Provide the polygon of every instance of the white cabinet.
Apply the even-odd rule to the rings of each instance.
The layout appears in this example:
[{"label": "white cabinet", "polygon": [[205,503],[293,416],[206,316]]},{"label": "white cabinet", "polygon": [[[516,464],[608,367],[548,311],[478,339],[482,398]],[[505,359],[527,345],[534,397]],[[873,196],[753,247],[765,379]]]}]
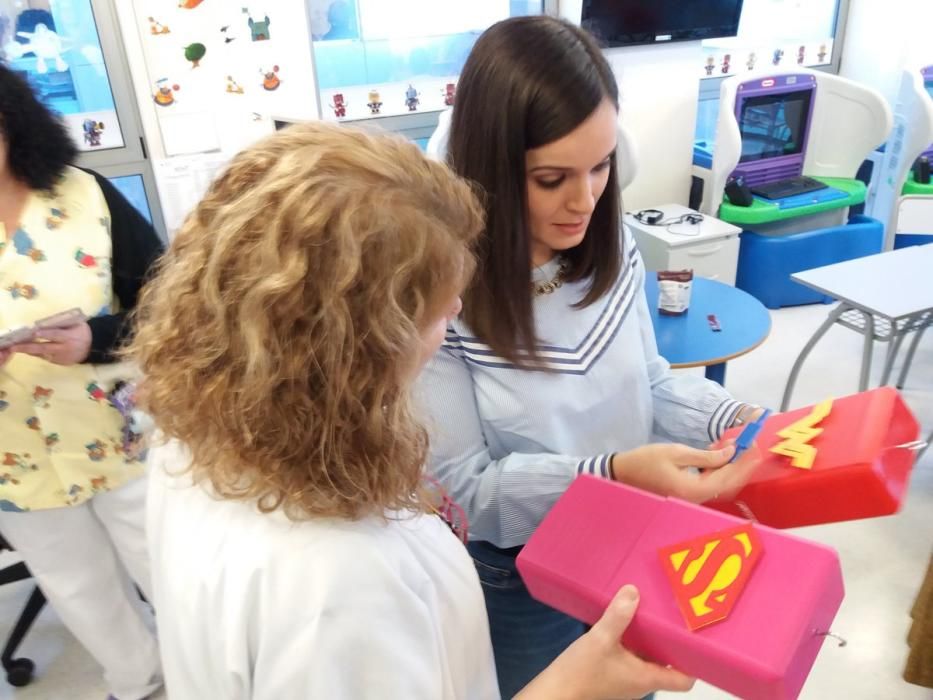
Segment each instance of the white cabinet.
[{"label": "white cabinet", "polygon": [[699,215],[695,211],[681,205],[669,204],[657,208],[663,215],[658,224],[652,225],[640,221],[631,213],[624,215],[624,221],[633,234],[648,271],[693,269],[695,275],[714,279],[734,286],[738,259],[740,228],[704,214],[701,221],[693,223],[684,218],[688,215]]}]

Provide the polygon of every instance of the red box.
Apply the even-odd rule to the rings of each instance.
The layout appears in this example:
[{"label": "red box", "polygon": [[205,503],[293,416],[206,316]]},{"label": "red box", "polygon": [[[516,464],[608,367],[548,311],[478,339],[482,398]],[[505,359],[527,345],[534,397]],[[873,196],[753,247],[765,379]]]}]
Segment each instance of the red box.
[{"label": "red box", "polygon": [[[706,506],[731,514],[752,519],[774,528],[789,528],[887,515],[897,512],[902,505],[915,457],[913,449],[893,447],[915,441],[919,435],[919,425],[897,390],[891,387],[882,387],[835,400],[830,413],[817,425],[824,430],[809,442],[818,450],[812,469],[793,468],[789,457],[768,452],[770,448],[783,440],[776,433],[810,413],[812,406],[770,416],[765,422],[755,442],[763,458],[750,481],[731,502],[710,501]],[[724,434],[724,439],[736,437],[741,429],[733,429]]]},{"label": "red box", "polygon": [[[682,501],[662,498],[615,482],[584,476],[577,478],[547,516],[518,557],[518,568],[533,597],[591,625],[598,619],[621,585],[632,583],[641,591],[638,611],[622,639],[627,648],[645,658],[669,665],[747,700],[792,700],[797,697],[818,653],[844,595],[839,559],[832,549],[772,529]],[[667,547],[743,525],[752,528],[759,547],[758,556],[740,594],[729,602],[729,616],[690,632],[661,555]]]}]

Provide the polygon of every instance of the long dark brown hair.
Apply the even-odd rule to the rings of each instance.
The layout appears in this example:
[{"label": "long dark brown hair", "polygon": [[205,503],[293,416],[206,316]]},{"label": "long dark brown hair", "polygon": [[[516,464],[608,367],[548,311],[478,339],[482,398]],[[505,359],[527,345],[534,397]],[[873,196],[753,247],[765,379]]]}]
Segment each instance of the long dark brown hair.
[{"label": "long dark brown hair", "polygon": [[[477,183],[485,193],[486,227],[477,247],[478,269],[464,296],[464,317],[473,332],[500,356],[522,367],[537,366],[537,341],[533,312],[525,160],[526,151],[554,142],[576,129],[608,98],[618,110],[618,88],[610,68],[595,40],[585,31],[565,21],[546,16],[516,17],[493,25],[477,40],[459,80],[448,146],[448,162],[457,173]],[[575,306],[584,308],[604,295],[617,279],[621,268],[621,210],[616,158],[613,153],[607,187],[596,206],[583,242],[564,253],[570,264],[567,281],[591,280],[588,290]]]}]

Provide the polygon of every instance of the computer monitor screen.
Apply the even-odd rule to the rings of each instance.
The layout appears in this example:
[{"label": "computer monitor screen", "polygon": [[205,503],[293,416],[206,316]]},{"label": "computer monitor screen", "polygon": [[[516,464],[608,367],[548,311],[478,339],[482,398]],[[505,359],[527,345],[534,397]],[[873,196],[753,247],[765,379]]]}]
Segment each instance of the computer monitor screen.
[{"label": "computer monitor screen", "polygon": [[798,154],[803,151],[806,141],[806,131],[812,98],[812,89],[791,92],[748,97],[741,104],[739,119],[739,126],[742,138],[742,151],[740,162],[747,162]]},{"label": "computer monitor screen", "polygon": [[727,37],[736,35],[743,4],[742,0],[583,0],[581,19],[582,26],[607,45],[614,46]]}]

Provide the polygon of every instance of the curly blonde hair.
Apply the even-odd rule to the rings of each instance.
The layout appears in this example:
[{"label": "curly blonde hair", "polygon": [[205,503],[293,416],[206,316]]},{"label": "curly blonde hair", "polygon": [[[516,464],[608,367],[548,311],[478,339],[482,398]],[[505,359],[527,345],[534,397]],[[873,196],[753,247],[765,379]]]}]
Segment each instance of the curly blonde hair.
[{"label": "curly blonde hair", "polygon": [[408,390],[417,370],[422,329],[460,292],[474,270],[471,246],[483,225],[483,212],[470,186],[440,163],[427,160],[417,147],[397,137],[316,123],[291,127],[265,139],[238,155],[182,226],[136,309],[136,337],[127,351],[144,372],[143,402],[164,435],[183,442],[191,452],[194,480],[206,480],[225,498],[255,499],[265,513],[281,507],[295,519],[322,515],[354,518],[386,509],[426,509],[420,486],[427,436],[413,414]]}]

